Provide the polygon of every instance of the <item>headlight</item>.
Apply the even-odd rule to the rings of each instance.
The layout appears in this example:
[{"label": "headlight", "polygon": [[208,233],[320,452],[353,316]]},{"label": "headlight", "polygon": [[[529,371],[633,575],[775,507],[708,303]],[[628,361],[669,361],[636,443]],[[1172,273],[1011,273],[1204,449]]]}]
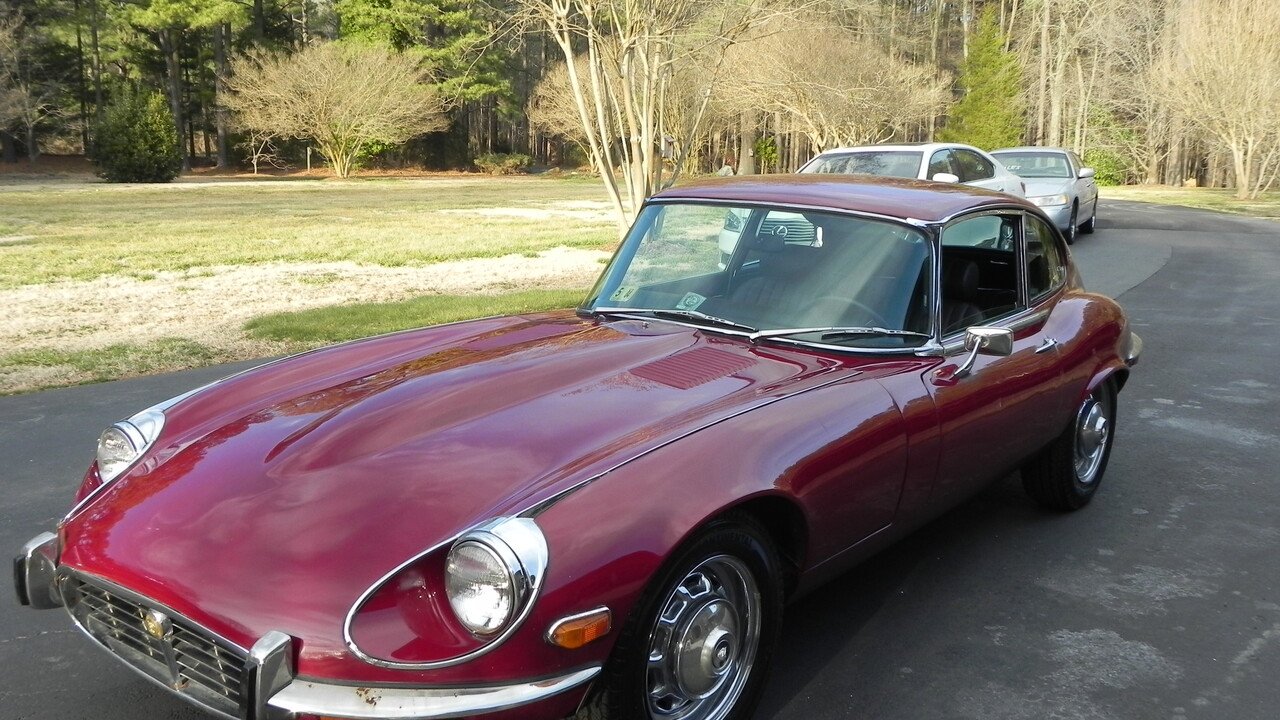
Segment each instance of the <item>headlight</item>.
[{"label": "headlight", "polygon": [[104,484],[116,478],[136,462],[157,439],[164,424],[165,417],[162,411],[150,409],[138,414],[128,420],[117,423],[103,432],[98,440],[97,453],[98,472]]},{"label": "headlight", "polygon": [[527,518],[499,518],[467,533],[453,546],[446,559],[445,588],[450,605],[459,622],[477,636],[490,636],[510,627],[527,613],[544,574],[548,558],[546,541],[534,521]]},{"label": "headlight", "polygon": [[1068,204],[1070,200],[1068,196],[1064,194],[1058,194],[1054,195],[1029,197],[1028,200],[1040,207],[1064,205]]},{"label": "headlight", "polygon": [[446,569],[446,591],[452,608],[461,623],[474,633],[481,635],[489,635],[501,629],[511,617],[516,595],[515,579],[509,569],[494,550],[480,542],[468,541],[456,545],[449,554]]},{"label": "headlight", "polygon": [[723,229],[736,232],[741,230],[743,223],[742,218],[731,210],[726,213]]}]

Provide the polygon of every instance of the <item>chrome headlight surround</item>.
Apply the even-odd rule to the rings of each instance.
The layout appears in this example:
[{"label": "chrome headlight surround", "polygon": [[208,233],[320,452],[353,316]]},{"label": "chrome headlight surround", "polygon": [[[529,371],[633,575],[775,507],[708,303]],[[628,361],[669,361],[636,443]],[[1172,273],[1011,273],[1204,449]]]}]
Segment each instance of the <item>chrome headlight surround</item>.
[{"label": "chrome headlight surround", "polygon": [[[365,590],[348,611],[343,624],[343,637],[348,650],[365,662],[379,667],[408,670],[428,670],[455,666],[472,660],[494,650],[519,629],[530,614],[543,584],[549,563],[549,551],[545,536],[532,518],[520,517],[498,517],[424,550],[403,562],[385,574]],[[455,656],[429,661],[396,661],[370,655],[360,648],[353,637],[353,623],[367,601],[382,588],[407,569],[437,553],[449,551],[467,542],[481,543],[490,551],[513,562],[512,573],[515,597],[509,619],[495,632],[488,635],[473,635],[483,644]],[[440,582],[448,582],[442,576]]]},{"label": "chrome headlight surround", "polygon": [[114,480],[129,470],[146,453],[159,437],[165,422],[165,414],[161,411],[153,408],[140,412],[127,420],[116,423],[104,431],[99,437],[96,456],[99,475],[104,485]]},{"label": "chrome headlight surround", "polygon": [[[504,637],[507,630],[519,625],[532,607],[532,601],[541,585],[548,561],[548,551],[545,537],[531,518],[497,518],[460,536],[451,547],[446,560],[445,573],[446,594],[456,619],[478,638]],[[465,607],[466,600],[455,593],[455,582],[464,580],[450,574],[458,564],[457,560],[461,553],[478,551],[489,558],[506,576],[503,586],[491,585],[495,593],[508,595],[506,614],[497,621],[477,622],[475,617],[469,617]]]},{"label": "chrome headlight surround", "polygon": [[1067,194],[1059,193],[1059,194],[1029,197],[1026,199],[1039,207],[1053,207],[1066,205],[1070,203],[1070,199]]}]

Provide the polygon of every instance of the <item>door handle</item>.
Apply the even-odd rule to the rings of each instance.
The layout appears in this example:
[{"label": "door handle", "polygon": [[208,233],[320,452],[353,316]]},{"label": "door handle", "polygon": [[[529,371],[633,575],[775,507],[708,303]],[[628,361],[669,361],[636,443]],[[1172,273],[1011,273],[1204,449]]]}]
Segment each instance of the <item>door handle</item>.
[{"label": "door handle", "polygon": [[1051,351],[1058,345],[1058,341],[1052,337],[1048,337],[1043,342],[1034,352],[1037,354],[1042,354]]}]

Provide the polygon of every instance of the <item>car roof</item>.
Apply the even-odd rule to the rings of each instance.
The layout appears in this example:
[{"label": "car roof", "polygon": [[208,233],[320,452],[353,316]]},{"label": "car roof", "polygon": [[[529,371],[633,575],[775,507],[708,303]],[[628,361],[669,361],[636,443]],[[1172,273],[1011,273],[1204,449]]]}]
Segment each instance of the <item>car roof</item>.
[{"label": "car roof", "polygon": [[1042,152],[1066,154],[1070,152],[1068,149],[1055,147],[1022,146],[1016,147],[1003,148],[991,151],[992,154],[1007,152]]},{"label": "car roof", "polygon": [[875,214],[934,223],[943,221],[966,210],[1009,205],[1035,210],[1035,206],[1016,197],[968,185],[853,174],[771,174],[704,179],[662,191],[651,198],[656,201],[683,200],[727,203],[792,205]]},{"label": "car roof", "polygon": [[973,150],[978,150],[975,147],[961,143],[931,142],[912,142],[908,143],[899,143],[841,147],[827,149],[817,156],[823,156],[835,154],[862,152],[893,151],[900,151],[927,152],[947,148],[959,148]]}]

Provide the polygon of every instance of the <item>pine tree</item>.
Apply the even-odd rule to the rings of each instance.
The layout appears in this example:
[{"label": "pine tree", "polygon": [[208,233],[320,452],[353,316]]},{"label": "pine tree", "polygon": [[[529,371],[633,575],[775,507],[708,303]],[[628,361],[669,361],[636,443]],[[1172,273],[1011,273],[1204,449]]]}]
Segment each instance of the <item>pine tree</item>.
[{"label": "pine tree", "polygon": [[980,17],[975,34],[971,39],[969,53],[963,63],[958,83],[963,95],[952,109],[945,128],[938,133],[938,139],[945,142],[961,142],[989,150],[1019,144],[1024,126],[1023,109],[1020,96],[1021,71],[1017,56],[1003,48],[1004,37],[994,11],[988,8]]},{"label": "pine tree", "polygon": [[98,174],[111,182],[169,182],[177,176],[182,164],[182,158],[177,131],[166,100],[160,93],[144,93],[126,89],[116,95],[106,109],[95,130],[96,143],[93,160],[98,167]]}]

